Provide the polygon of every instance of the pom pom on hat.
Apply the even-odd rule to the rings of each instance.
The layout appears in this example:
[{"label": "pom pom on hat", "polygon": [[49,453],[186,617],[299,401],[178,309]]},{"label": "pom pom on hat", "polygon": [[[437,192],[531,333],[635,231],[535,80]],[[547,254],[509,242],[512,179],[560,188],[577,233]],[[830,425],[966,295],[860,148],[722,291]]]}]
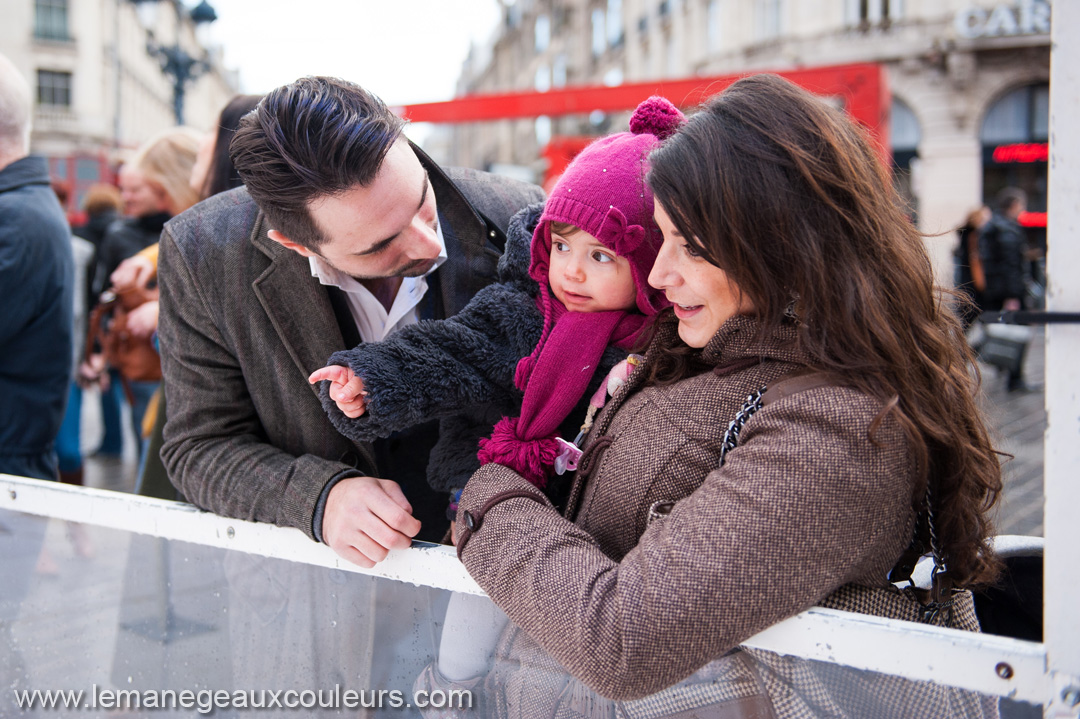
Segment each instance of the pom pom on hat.
[{"label": "pom pom on hat", "polygon": [[660,96],[652,96],[638,105],[630,120],[629,125],[630,132],[636,135],[645,134],[651,134],[662,140],[672,135],[685,120],[684,114],[668,100]]}]

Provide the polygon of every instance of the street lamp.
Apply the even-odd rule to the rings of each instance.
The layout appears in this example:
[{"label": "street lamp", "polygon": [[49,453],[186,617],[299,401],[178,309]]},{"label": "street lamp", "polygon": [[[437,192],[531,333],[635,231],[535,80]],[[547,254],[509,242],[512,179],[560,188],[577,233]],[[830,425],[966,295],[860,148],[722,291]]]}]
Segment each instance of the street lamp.
[{"label": "street lamp", "polygon": [[[205,56],[196,58],[189,54],[180,44],[180,31],[184,9],[181,0],[169,0],[176,14],[177,26],[176,42],[168,47],[158,43],[152,28],[155,24],[159,0],[129,0],[135,5],[138,17],[146,32],[147,38],[147,53],[159,60],[163,73],[171,80],[173,87],[173,105],[176,124],[183,125],[183,111],[186,86],[210,69],[210,64],[206,61]],[[216,13],[207,0],[203,0],[188,14],[196,26],[213,22],[217,19]]]}]

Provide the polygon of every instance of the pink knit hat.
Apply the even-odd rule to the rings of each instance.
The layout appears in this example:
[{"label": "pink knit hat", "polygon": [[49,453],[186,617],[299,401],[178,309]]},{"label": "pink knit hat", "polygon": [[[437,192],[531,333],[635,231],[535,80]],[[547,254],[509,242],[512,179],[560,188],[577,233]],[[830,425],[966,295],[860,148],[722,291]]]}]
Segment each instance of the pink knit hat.
[{"label": "pink knit hat", "polygon": [[643,314],[652,315],[666,305],[662,292],[648,285],[647,279],[663,239],[653,219],[654,206],[652,194],[646,182],[649,153],[675,131],[686,117],[664,97],[652,96],[639,105],[630,120],[630,132],[617,133],[594,141],[578,154],[558,180],[549,197],[533,236],[530,275],[544,287],[548,282],[552,222],[570,224],[586,232],[629,261],[637,291],[637,307]]},{"label": "pink knit hat", "polygon": [[[555,434],[559,426],[582,397],[606,347],[614,345],[628,350],[636,341],[648,317],[667,305],[662,294],[646,283],[663,238],[653,219],[653,197],[645,181],[649,153],[685,120],[681,112],[665,99],[654,95],[639,106],[630,121],[631,132],[607,136],[592,143],[575,158],[554,187],[535,230],[531,248],[530,276],[540,284],[537,306],[544,315],[542,336],[532,354],[518,362],[514,382],[525,394],[520,417],[504,417],[495,427],[491,437],[480,442],[480,463],[498,462],[515,470],[542,488],[559,449]],[[621,311],[570,313],[551,293],[548,281],[552,222],[570,224],[588,233],[629,262],[635,286],[637,313]],[[582,371],[568,372],[567,367],[580,367]]]}]

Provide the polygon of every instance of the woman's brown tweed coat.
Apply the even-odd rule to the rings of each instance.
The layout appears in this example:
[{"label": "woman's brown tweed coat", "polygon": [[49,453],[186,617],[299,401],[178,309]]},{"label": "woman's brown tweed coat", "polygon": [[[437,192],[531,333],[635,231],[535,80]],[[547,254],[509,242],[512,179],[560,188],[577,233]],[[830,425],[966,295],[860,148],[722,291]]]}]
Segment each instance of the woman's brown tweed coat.
[{"label": "woman's brown tweed coat", "polygon": [[[727,373],[707,372],[666,387],[642,387],[645,372],[638,370],[602,411],[586,442],[586,451],[564,517],[514,471],[488,464],[471,478],[458,505],[459,555],[470,573],[513,622],[498,647],[496,667],[487,683],[494,716],[615,716],[617,707],[562,676],[562,670],[605,697],[616,700],[636,700],[681,681],[768,626],[819,603],[845,584],[887,587],[887,575],[911,540],[915,517],[912,507],[913,461],[898,423],[886,417],[870,439],[869,429],[882,404],[853,389],[835,385],[800,392],[765,406],[745,424],[737,446],[719,469],[720,448],[727,426],[751,393],[807,364],[795,348],[795,327],[786,326],[760,341],[755,320],[740,315],[724,324],[702,353],[717,368],[736,367]],[[710,665],[710,670],[732,673],[731,685],[756,674],[750,694],[769,694],[779,716],[798,716],[779,707],[764,672],[743,671],[745,652],[733,652],[730,667]],[[660,328],[645,364],[660,344],[672,342],[677,328],[673,321]],[[650,507],[675,501],[672,511],[650,522]]]}]

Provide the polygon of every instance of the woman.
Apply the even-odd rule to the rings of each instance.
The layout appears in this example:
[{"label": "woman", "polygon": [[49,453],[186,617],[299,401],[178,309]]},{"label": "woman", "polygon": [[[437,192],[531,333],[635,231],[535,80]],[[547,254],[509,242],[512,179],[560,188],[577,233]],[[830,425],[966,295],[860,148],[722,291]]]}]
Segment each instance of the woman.
[{"label": "woman", "polygon": [[[199,199],[189,183],[198,148],[199,135],[189,128],[177,127],[164,131],[140,146],[133,158],[121,169],[119,179],[126,217],[113,223],[105,234],[100,250],[95,278],[98,285],[95,291],[98,295],[110,286],[111,276],[122,261],[156,243],[166,220],[185,210]],[[136,438],[142,437],[143,416],[158,385],[158,381],[124,377],[115,369],[109,369],[107,382],[122,384],[127,398],[131,405],[131,417]],[[99,355],[85,362],[79,373],[87,378],[103,377],[104,361]],[[132,312],[136,324],[147,324],[145,318],[156,313],[156,309],[147,303]],[[144,456],[144,444],[137,439],[140,459]]]},{"label": "woman", "polygon": [[959,314],[965,332],[979,316],[983,302],[983,294],[986,289],[986,277],[979,254],[979,244],[980,234],[991,218],[992,214],[989,208],[984,205],[969,213],[964,225],[957,230],[959,242],[954,251],[955,278],[956,290],[969,300],[959,306]]},{"label": "woman", "polygon": [[[712,100],[651,157],[650,183],[664,240],[650,279],[675,306],[659,320],[643,366],[609,402],[589,435],[568,504],[561,515],[516,473],[491,463],[474,474],[458,503],[458,552],[469,572],[522,631],[505,635],[488,697],[497,716],[612,715],[611,700],[637,700],[696,674],[690,684],[622,708],[662,717],[694,698],[714,716],[893,716],[994,715],[994,706],[963,692],[882,679],[875,691],[847,692],[855,674],[750,650],[731,651],[756,632],[816,604],[915,619],[920,602],[891,588],[889,574],[908,557],[928,549],[931,524],[945,572],[939,576],[937,598],[951,604],[937,621],[976,630],[969,593],[947,591],[993,580],[997,566],[986,544],[990,529],[986,513],[1000,490],[1000,468],[973,398],[972,359],[954,314],[937,300],[928,257],[869,141],[840,112],[776,76],[743,79]],[[772,385],[775,389],[764,406],[747,398]],[[565,683],[549,656],[574,678]]]}]

